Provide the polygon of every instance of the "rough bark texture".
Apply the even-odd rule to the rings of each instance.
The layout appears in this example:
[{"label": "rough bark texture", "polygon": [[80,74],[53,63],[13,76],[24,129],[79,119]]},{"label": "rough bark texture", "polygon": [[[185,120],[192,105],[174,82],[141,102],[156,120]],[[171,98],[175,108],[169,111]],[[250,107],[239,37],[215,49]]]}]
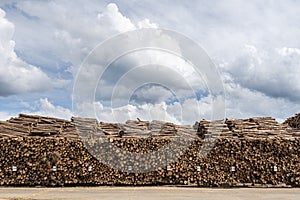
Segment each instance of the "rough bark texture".
[{"label": "rough bark texture", "polygon": [[300,129],[300,113],[298,114],[297,114],[294,116],[287,119],[284,123],[285,124],[286,124],[293,128],[297,128]]},{"label": "rough bark texture", "polygon": [[[25,115],[21,114],[18,118],[14,118],[0,124],[0,185],[20,185],[33,186],[38,185],[51,186],[74,185],[173,185],[220,186],[300,186],[300,138],[299,129],[289,126],[289,123],[279,124],[272,118],[228,119],[224,121],[209,121],[203,120],[195,123],[193,127],[176,125],[157,121],[150,122],[140,121],[129,121],[124,124],[100,123],[92,119],[74,118],[70,121],[46,117]],[[142,157],[124,157],[123,166],[118,166],[119,170],[110,166],[118,165],[123,151],[146,154],[157,151],[162,148],[166,148],[167,156],[141,160],[142,165],[137,167],[134,163]],[[176,158],[175,161],[149,172],[136,172],[136,169],[167,162],[166,158]],[[183,154],[177,154],[180,149]],[[101,158],[107,162],[100,162]],[[207,149],[207,154],[203,154]]]}]

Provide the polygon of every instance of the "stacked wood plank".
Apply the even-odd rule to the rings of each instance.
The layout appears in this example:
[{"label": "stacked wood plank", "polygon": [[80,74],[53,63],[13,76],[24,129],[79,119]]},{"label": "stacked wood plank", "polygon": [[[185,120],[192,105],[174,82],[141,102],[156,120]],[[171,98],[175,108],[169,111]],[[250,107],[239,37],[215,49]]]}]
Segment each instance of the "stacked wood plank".
[{"label": "stacked wood plank", "polygon": [[[13,118],[5,122],[0,122],[0,185],[16,185],[31,186],[38,185],[51,186],[74,185],[179,185],[216,186],[247,186],[289,186],[300,187],[300,135],[296,134],[300,130],[294,127],[290,127],[288,123],[280,124],[273,118],[230,119],[213,121],[203,120],[196,122],[194,126],[184,126],[158,121],[149,122],[138,120],[131,120],[124,123],[106,123],[91,119],[74,117],[71,121],[53,118],[20,114],[19,118]],[[207,143],[214,146],[204,158],[200,153]],[[156,154],[160,149],[164,149],[164,154]],[[136,169],[144,168],[143,173]]]}]

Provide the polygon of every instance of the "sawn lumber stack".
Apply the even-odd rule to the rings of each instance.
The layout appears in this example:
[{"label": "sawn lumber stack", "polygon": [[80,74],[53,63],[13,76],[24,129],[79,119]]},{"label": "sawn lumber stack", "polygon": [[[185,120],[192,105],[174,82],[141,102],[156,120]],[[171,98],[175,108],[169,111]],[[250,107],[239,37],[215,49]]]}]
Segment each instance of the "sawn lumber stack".
[{"label": "sawn lumber stack", "polygon": [[130,120],[125,123],[107,123],[85,118],[72,118],[71,121],[48,117],[21,114],[17,117],[0,123],[0,185],[14,185],[33,186],[38,185],[51,186],[74,185],[184,185],[207,186],[300,186],[300,143],[299,114],[281,124],[271,117],[260,117],[247,119],[205,120],[198,121],[192,126],[185,126],[159,121],[152,121]]}]

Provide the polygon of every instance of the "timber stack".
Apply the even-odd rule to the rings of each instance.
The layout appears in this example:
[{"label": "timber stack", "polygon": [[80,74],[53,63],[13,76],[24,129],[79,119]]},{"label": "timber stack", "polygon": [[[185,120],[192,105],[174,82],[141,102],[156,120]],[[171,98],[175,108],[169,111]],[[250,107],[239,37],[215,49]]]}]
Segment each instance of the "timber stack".
[{"label": "timber stack", "polygon": [[0,185],[42,186],[109,185],[189,185],[205,187],[223,187],[227,186],[246,187],[260,186],[265,187],[300,187],[300,114],[288,119],[283,123],[279,123],[272,117],[259,117],[246,119],[204,120],[197,121],[193,126],[186,126],[154,120],[155,121],[129,120],[124,123],[113,123],[99,122],[95,119],[73,117],[70,121],[56,118],[22,114],[20,116],[0,123]]},{"label": "timber stack", "polygon": [[300,113],[299,113],[294,116],[287,119],[283,124],[286,124],[293,128],[297,128],[300,129]]}]

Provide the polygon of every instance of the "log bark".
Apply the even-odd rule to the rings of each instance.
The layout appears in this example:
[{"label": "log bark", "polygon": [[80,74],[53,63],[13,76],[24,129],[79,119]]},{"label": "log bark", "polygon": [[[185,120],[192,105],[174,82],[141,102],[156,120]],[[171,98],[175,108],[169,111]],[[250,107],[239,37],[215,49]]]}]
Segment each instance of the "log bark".
[{"label": "log bark", "polygon": [[[297,126],[291,127],[290,123],[296,123],[297,119],[281,124],[272,118],[229,119],[212,121],[206,120],[197,121],[194,126],[184,126],[166,122],[156,121],[149,122],[140,120],[130,120],[123,124],[98,122],[94,119],[74,118],[70,121],[55,118],[20,114],[19,118],[14,118],[0,124],[0,185],[18,185],[29,186],[38,185],[51,186],[74,185],[160,185],[164,184],[227,187],[237,186],[248,187],[269,187],[273,186],[284,187],[294,186],[300,188],[300,131]],[[165,147],[165,155],[150,154]],[[156,169],[138,173],[137,169],[141,168],[145,169],[150,166]],[[125,156],[123,151],[134,153],[138,156]],[[200,155],[207,150],[209,153],[205,156]],[[172,158],[175,162],[166,162]],[[148,157],[139,156],[141,154],[150,156]],[[163,166],[158,165],[165,162]]]}]

